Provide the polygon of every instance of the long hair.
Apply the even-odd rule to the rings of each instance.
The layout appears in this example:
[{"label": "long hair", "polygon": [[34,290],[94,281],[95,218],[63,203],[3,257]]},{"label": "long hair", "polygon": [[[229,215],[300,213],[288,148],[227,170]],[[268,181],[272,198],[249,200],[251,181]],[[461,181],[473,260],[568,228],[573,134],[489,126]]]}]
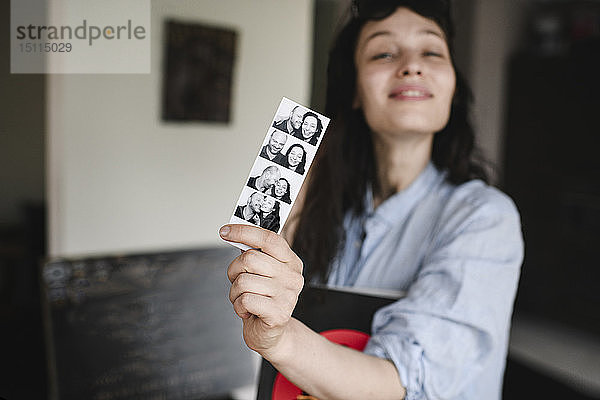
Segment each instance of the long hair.
[{"label": "long hair", "polygon": [[[323,126],[321,121],[317,114],[313,112],[309,111],[303,115],[302,119],[302,123],[297,137],[308,142],[309,143],[315,145],[318,139],[322,132]],[[304,139],[302,132],[302,128],[307,117],[312,117],[316,119],[317,124],[315,133],[308,140]]]},{"label": "long hair", "polygon": [[289,162],[289,156],[293,148],[300,148],[302,151],[302,157],[301,161],[297,165],[295,170],[298,174],[303,175],[305,171],[305,168],[307,153],[303,146],[299,144],[296,143],[289,147],[285,155],[285,158],[282,164],[283,166],[287,168],[291,168],[291,166]]},{"label": "long hair", "polygon": [[270,195],[275,198],[289,204],[291,203],[291,192],[290,185],[289,181],[285,178],[284,179],[283,177],[278,180],[280,181],[285,181],[286,185],[286,191],[281,197],[277,197],[275,193],[275,185],[271,188]]},{"label": "long hair", "polygon": [[[354,55],[359,33],[368,19],[382,19],[393,13],[397,7],[404,6],[419,14],[436,22],[445,33],[452,59],[452,41],[453,33],[448,2],[441,0],[402,0],[394,2],[394,7],[376,16],[354,16],[339,33],[330,51],[329,58],[325,114],[332,118],[309,179],[304,205],[299,217],[292,248],[304,261],[307,279],[316,278],[324,282],[328,279],[331,262],[344,242],[343,218],[349,212],[358,214],[364,211],[364,197],[368,188],[376,182],[376,163],[370,129],[366,122],[362,111],[353,107],[356,85],[356,71]],[[474,131],[469,119],[469,110],[472,99],[471,92],[465,80],[456,68],[456,87],[447,125],[433,136],[432,160],[438,169],[446,171],[446,179],[453,184],[459,184],[477,178],[488,181],[483,166],[474,157]],[[389,7],[390,1],[384,3]]]}]

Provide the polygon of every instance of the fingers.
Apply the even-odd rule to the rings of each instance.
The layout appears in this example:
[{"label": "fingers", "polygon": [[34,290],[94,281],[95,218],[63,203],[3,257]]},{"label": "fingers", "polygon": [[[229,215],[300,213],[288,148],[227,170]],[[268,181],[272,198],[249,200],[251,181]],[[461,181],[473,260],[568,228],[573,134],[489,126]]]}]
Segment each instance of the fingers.
[{"label": "fingers", "polygon": [[272,283],[272,279],[257,275],[246,273],[244,273],[239,275],[230,288],[229,295],[229,299],[232,304],[242,293],[252,293],[258,295],[269,297],[275,296],[276,289]]},{"label": "fingers", "polygon": [[268,326],[280,326],[285,324],[290,318],[290,314],[286,312],[282,312],[277,304],[272,298],[252,293],[244,293],[233,302],[233,307],[237,315],[244,319],[256,316]]},{"label": "fingers", "polygon": [[271,231],[261,228],[253,226],[240,224],[230,224],[222,226],[219,233],[222,238],[229,241],[246,244],[252,248],[261,250],[261,251],[270,255],[281,262],[290,262],[294,261],[298,258],[289,247],[288,243],[279,235]]},{"label": "fingers", "polygon": [[[229,294],[229,298],[237,315],[245,319],[244,326],[255,326],[255,323],[269,330],[285,325],[290,318],[304,284],[302,273],[303,266],[302,262],[290,248],[286,241],[279,235],[267,230],[247,225],[232,224],[223,226],[220,231],[220,235],[226,240],[245,244],[253,248],[244,252],[234,259],[227,269],[227,276],[232,284]],[[254,332],[247,337],[253,337],[253,342],[261,338],[266,331],[260,333]],[[253,319],[254,315],[258,320]]]},{"label": "fingers", "polygon": [[239,274],[247,272],[250,273],[268,277],[272,277],[277,271],[279,269],[280,263],[268,255],[256,250],[252,249],[244,252],[233,260],[228,269],[227,274],[229,281],[233,283]]},{"label": "fingers", "polygon": [[237,298],[247,293],[267,297],[274,299],[276,303],[280,305],[282,310],[291,313],[295,306],[299,295],[303,287],[304,281],[302,275],[290,272],[284,273],[274,278],[245,272],[237,275],[233,281],[229,293],[229,300],[234,304]]}]

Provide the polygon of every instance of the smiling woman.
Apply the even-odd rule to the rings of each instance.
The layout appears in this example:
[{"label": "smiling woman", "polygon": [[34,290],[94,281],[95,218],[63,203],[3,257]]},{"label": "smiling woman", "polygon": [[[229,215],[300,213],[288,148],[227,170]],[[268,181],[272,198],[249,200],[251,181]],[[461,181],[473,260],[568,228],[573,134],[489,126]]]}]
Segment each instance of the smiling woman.
[{"label": "smiling woman", "polygon": [[303,115],[301,124],[299,130],[294,133],[294,136],[312,145],[316,145],[321,134],[323,129],[323,125],[318,115],[314,113],[309,111]]},{"label": "smiling woman", "polygon": [[307,153],[304,147],[300,144],[296,143],[289,147],[285,155],[285,156],[280,164],[285,167],[301,175],[305,174],[305,168],[307,157]]},{"label": "smiling woman", "polygon": [[[365,24],[358,41],[355,59],[357,70],[357,87],[355,107],[363,109],[367,122],[372,129],[387,136],[391,135],[388,140],[399,135],[406,135],[412,132],[425,134],[424,140],[431,141],[434,133],[443,128],[447,122],[456,81],[453,65],[443,31],[432,20],[419,16],[415,19],[407,8],[381,21],[371,21]],[[374,137],[377,141],[383,140],[379,135]]]},{"label": "smiling woman", "polygon": [[[365,0],[352,3],[352,16],[341,31],[330,52],[326,114],[331,117],[331,127],[301,195],[294,208],[295,224],[286,225],[283,238],[248,226],[226,225],[221,233],[224,238],[262,250],[249,250],[230,263],[228,274],[231,282],[230,299],[237,314],[244,320],[244,340],[300,389],[320,399],[500,399],[510,319],[523,253],[519,216],[511,199],[487,183],[483,169],[474,156],[474,132],[469,121],[469,89],[453,64],[449,2],[438,0]],[[406,292],[406,296],[378,310],[373,317],[371,336],[362,353],[327,341],[299,320],[291,316],[304,282],[354,290]]]}]

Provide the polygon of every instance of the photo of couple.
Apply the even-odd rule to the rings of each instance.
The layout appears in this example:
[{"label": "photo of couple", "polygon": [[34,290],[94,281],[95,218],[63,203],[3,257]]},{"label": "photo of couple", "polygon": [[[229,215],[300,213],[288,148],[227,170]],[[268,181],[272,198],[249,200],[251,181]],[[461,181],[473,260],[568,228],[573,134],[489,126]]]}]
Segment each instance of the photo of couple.
[{"label": "photo of couple", "polygon": [[298,105],[295,105],[292,109],[288,117],[274,121],[273,127],[278,129],[303,141],[315,146],[317,143],[324,127],[318,115],[311,111],[306,111]]},{"label": "photo of couple", "polygon": [[274,232],[278,232],[281,226],[280,217],[280,203],[273,198],[255,190],[248,197],[245,205],[238,205],[234,214],[237,217],[256,225]]},{"label": "photo of couple", "polygon": [[[281,101],[273,118],[269,123],[259,151],[232,214],[230,222],[236,224],[252,224],[279,233],[288,218],[295,200],[313,161],[330,121],[328,118],[285,97]],[[247,250],[248,246],[238,243],[231,242],[231,244],[243,250]]]},{"label": "photo of couple", "polygon": [[280,200],[288,204],[291,204],[291,196],[290,183],[286,178],[282,177],[279,169],[275,166],[267,166],[259,176],[250,177],[247,184],[250,187],[255,190],[269,195],[278,200]]},{"label": "photo of couple", "polygon": [[284,153],[282,151],[288,140],[288,135],[278,130],[272,130],[268,143],[263,146],[259,155],[264,158],[280,165],[301,175],[305,173],[307,157],[307,151],[301,144],[297,143],[290,145]]}]

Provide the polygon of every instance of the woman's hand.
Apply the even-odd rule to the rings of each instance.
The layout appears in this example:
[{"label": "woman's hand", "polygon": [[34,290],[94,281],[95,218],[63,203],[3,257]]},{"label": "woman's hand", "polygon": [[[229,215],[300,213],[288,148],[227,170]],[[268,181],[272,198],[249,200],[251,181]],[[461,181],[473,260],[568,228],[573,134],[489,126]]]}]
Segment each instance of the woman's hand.
[{"label": "woman's hand", "polygon": [[284,238],[268,230],[248,225],[233,224],[223,226],[220,231],[221,237],[229,241],[246,244],[253,249],[245,251],[230,263],[227,272],[228,277],[232,284],[229,294],[229,298],[237,315],[243,319],[243,336],[247,346],[269,360],[279,350],[278,346],[285,334],[299,295],[302,289],[304,281],[302,274],[303,265],[299,257],[291,250]]},{"label": "woman's hand", "polygon": [[232,242],[243,243],[253,248],[244,252],[230,263],[227,273],[232,284],[229,295],[235,311],[243,320],[243,334],[246,344],[272,363],[274,367],[300,388],[318,398],[345,399],[401,399],[405,393],[394,365],[391,361],[375,357],[331,342],[291,316],[303,286],[302,263],[298,256],[291,250],[283,237],[268,230],[248,225],[231,224],[222,227],[220,233],[222,238]]}]

